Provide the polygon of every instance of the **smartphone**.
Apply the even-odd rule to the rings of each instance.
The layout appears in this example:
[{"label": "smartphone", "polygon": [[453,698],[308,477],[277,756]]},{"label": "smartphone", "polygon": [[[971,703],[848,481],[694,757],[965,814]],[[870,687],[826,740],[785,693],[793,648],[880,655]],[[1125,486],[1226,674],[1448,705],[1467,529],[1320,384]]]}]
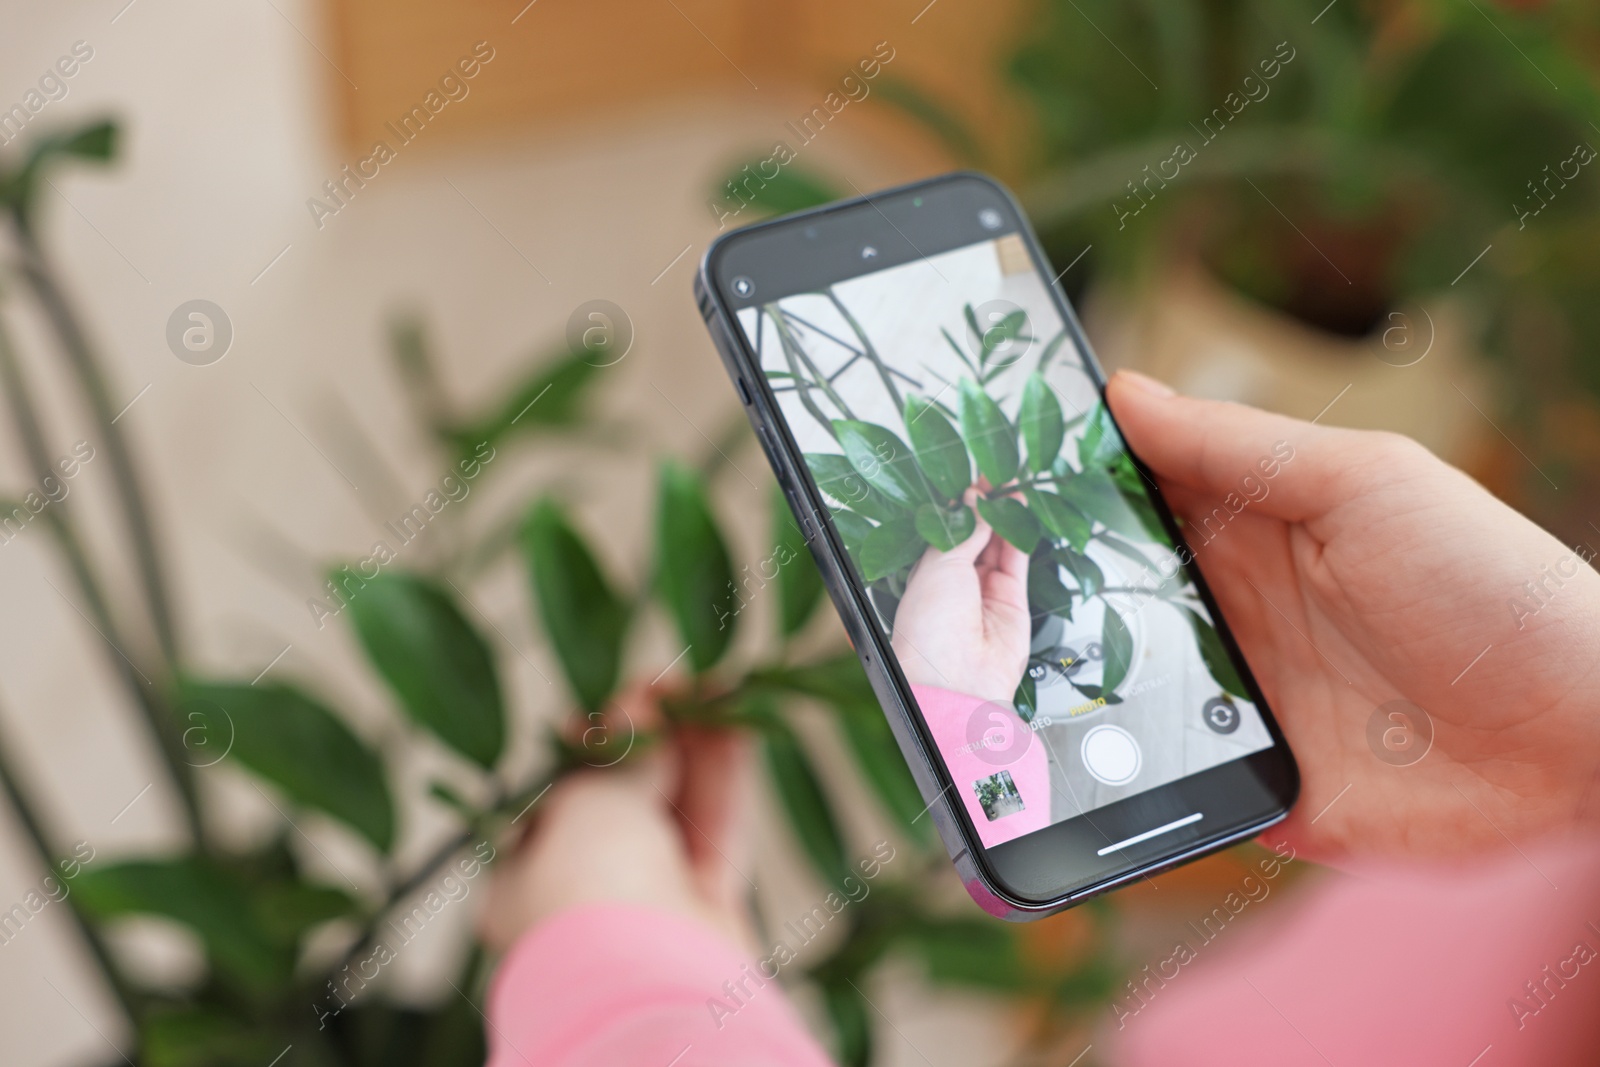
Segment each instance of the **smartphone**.
[{"label": "smartphone", "polygon": [[[1148,470],[1129,452],[1104,401],[1104,376],[1024,214],[1004,186],[981,174],[956,173],[730,231],[708,247],[696,281],[697,303],[950,855],[974,901],[995,917],[1035,919],[1257,834],[1286,815],[1300,788],[1294,758]],[[1262,471],[1293,456],[1263,456]]]}]

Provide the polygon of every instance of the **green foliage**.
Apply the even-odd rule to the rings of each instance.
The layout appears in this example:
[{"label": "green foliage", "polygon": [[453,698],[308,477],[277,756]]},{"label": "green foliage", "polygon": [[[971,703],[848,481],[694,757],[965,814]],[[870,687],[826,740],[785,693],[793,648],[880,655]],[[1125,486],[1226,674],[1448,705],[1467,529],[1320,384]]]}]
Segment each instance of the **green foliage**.
[{"label": "green foliage", "polygon": [[959,499],[972,482],[972,466],[965,442],[938,407],[920,397],[913,395],[905,398],[904,421],[917,461],[928,480],[946,498]]},{"label": "green foliage", "polygon": [[1029,470],[1037,475],[1050,471],[1061,450],[1065,435],[1065,425],[1060,405],[1053,391],[1039,372],[1035,371],[1027,380],[1022,393],[1018,422],[1026,446]]},{"label": "green foliage", "polygon": [[[1049,615],[1071,621],[1083,603],[1098,597],[1104,602],[1103,675],[1100,684],[1071,683],[1083,694],[1115,704],[1131,665],[1132,637],[1120,612],[1105,600],[1107,579],[1088,553],[1094,545],[1130,559],[1147,585],[1153,560],[1139,544],[1172,547],[1170,537],[1103,401],[1066,420],[1057,394],[1042,375],[1067,333],[1042,348],[1015,401],[990,394],[1003,360],[992,359],[1004,339],[1026,337],[1026,315],[1012,311],[984,335],[971,304],[961,310],[974,344],[974,357],[944,334],[972,376],[954,382],[959,397],[953,421],[936,399],[913,394],[900,399],[883,367],[879,375],[900,413],[904,433],[860,419],[830,419],[813,403],[810,413],[839,443],[842,454],[808,453],[806,462],[823,493],[838,504],[832,518],[882,617],[891,623],[912,570],[929,546],[946,553],[972,536],[980,519],[1002,539],[1029,556],[1027,587],[1035,634]],[[1238,685],[1236,673],[1212,631],[1195,630],[1204,661],[1222,686]],[[802,361],[789,352],[789,370],[774,373],[775,383],[827,393],[812,360]],[[1153,595],[1191,616],[1196,611],[1180,600],[1194,595],[1183,577],[1153,583]],[[874,361],[876,347],[835,294],[834,305],[856,335],[859,355]],[[1015,701],[1031,717],[1037,702],[1036,682],[1028,677],[1018,687]],[[1014,419],[1001,400],[1016,406]]]},{"label": "green foliage", "polygon": [[851,872],[842,837],[825,792],[806,752],[792,731],[769,713],[767,717],[777,723],[764,735],[764,748],[767,766],[780,801],[801,846],[812,862],[818,874],[832,887],[840,887]]},{"label": "green foliage", "polygon": [[732,641],[736,617],[733,566],[725,543],[711,512],[704,485],[695,471],[670,461],[660,468],[657,519],[657,588],[688,647],[688,659],[698,673],[706,672],[719,661]]},{"label": "green foliage", "polygon": [[522,547],[545,632],[560,661],[568,681],[581,706],[590,711],[598,710],[616,687],[630,612],[627,605],[613,590],[590,549],[573,528],[560,505],[548,496],[535,503],[522,530]]},{"label": "green foliage", "polygon": [[547,359],[510,392],[507,400],[486,416],[452,429],[449,434],[464,456],[484,445],[493,447],[522,432],[576,427],[583,421],[588,391],[598,373],[606,364],[605,358],[586,348],[573,351],[563,351],[554,359]]},{"label": "green foliage", "polygon": [[488,646],[447,594],[425,579],[409,574],[379,573],[350,603],[351,618],[367,655],[392,690],[406,714],[458,752],[486,768],[492,768],[501,754],[505,730],[505,709],[493,659]]},{"label": "green foliage", "polygon": [[947,552],[968,539],[975,532],[976,522],[972,510],[964,505],[948,507],[937,504],[924,504],[917,508],[914,518],[915,532],[930,545]]},{"label": "green foliage", "polygon": [[905,944],[922,962],[932,980],[940,983],[964,985],[993,991],[1019,992],[1032,986],[1035,980],[1023,963],[1010,929],[978,919],[921,918],[913,925]]},{"label": "green foliage", "polygon": [[192,929],[203,940],[209,957],[226,978],[248,992],[260,995],[279,992],[291,982],[299,938],[317,924],[354,913],[355,903],[339,890],[296,882],[257,883],[204,858],[186,856],[163,860],[142,860],[86,869],[72,883],[82,908],[104,921],[131,915],[160,916]]},{"label": "green foliage", "polygon": [[[151,1067],[256,1067],[271,1062],[336,1067],[475,1067],[486,1058],[480,1009],[484,953],[475,948],[450,982],[463,994],[423,1008],[395,1005],[381,980],[347,1003],[327,992],[372,963],[371,951],[410,894],[439,877],[472,841],[500,836],[562,773],[616,762],[685,724],[758,730],[785,817],[824,884],[856,888],[837,949],[806,962],[804,976],[822,991],[846,1063],[869,1062],[877,1020],[857,988],[880,959],[909,938],[930,873],[946,867],[910,773],[856,656],[829,651],[806,658],[771,641],[742,666],[729,664],[727,610],[734,568],[701,477],[673,464],[663,470],[656,514],[656,563],[649,589],[614,584],[556,496],[535,499],[515,529],[536,613],[580,709],[575,724],[591,733],[618,686],[634,606],[656,592],[689,642],[696,678],[660,701],[670,720],[605,751],[552,730],[542,754],[553,769],[520,782],[503,781],[497,769],[511,716],[498,664],[459,585],[470,580],[463,559],[493,557],[480,545],[419,570],[360,580],[341,567],[342,601],[373,679],[394,697],[368,743],[312,688],[266,680],[278,660],[234,678],[196,679],[181,639],[163,662],[148,662],[117,620],[142,617],[162,591],[159,572],[133,605],[94,583],[99,566],[71,569],[87,604],[110,603],[98,640],[129,652],[126,693],[158,744],[191,833],[167,852],[86,866],[74,879],[69,908],[133,1031],[126,1058]],[[484,409],[459,415],[445,404],[421,325],[402,319],[390,338],[424,440],[433,442],[437,466],[452,474],[518,443],[529,427],[558,432],[581,444],[590,415],[585,403],[606,362],[585,351],[544,361]],[[834,521],[853,551],[895,523],[882,590],[901,580],[922,538],[917,509],[935,507],[933,535],[955,537],[977,520],[961,501],[972,471],[939,461],[919,433],[907,435],[928,459],[864,423],[854,430],[874,458],[868,474],[842,455],[807,457],[829,495],[847,504]],[[815,770],[816,758],[790,725],[790,709],[802,697],[825,706],[860,774],[913,854],[878,876],[854,855]],[[153,988],[126,968],[103,929],[130,916],[154,916],[192,930],[205,952],[205,973],[179,987]],[[102,124],[37,143],[0,174],[0,196],[25,244],[32,243],[33,187],[50,162],[111,158],[115,128]],[[261,783],[260,794],[282,817],[280,832],[263,841],[216,840],[208,769],[225,760]],[[796,528],[773,497],[778,633],[795,636],[820,604],[822,584]],[[323,856],[313,812],[327,815],[376,847],[361,865],[363,888],[335,889],[301,867],[302,844]],[[432,796],[453,825],[448,836],[398,847],[393,781],[410,804]],[[65,853],[39,829],[32,798],[0,757],[0,775],[46,865]],[[445,782],[402,773],[435,738],[463,756]],[[69,304],[44,316],[83,360],[86,333]],[[29,262],[40,293],[63,294],[44,257]],[[949,933],[922,936],[933,956],[954,959]],[[147,510],[136,478],[118,488]],[[795,198],[831,194],[790,183]],[[976,365],[991,374],[993,362],[979,344]],[[955,434],[942,408],[927,414]],[[941,962],[929,972],[954,975],[959,968]],[[77,548],[53,528],[70,560]]]},{"label": "green foliage", "polygon": [[1192,609],[1184,608],[1184,612],[1195,634],[1202,657],[1211,675],[1227,693],[1245,700],[1251,699],[1242,682],[1229,656],[1215,627]]},{"label": "green foliage", "polygon": [[38,186],[48,168],[59,162],[76,161],[108,163],[115,157],[120,130],[114,121],[105,120],[60,133],[43,136],[33,141],[20,166],[10,171],[0,172],[0,203],[11,210],[24,227],[31,227]]},{"label": "green foliage", "polygon": [[841,977],[821,984],[824,1005],[835,1032],[838,1062],[844,1067],[865,1067],[873,1061],[873,1027],[868,1003],[857,987]]},{"label": "green foliage", "polygon": [[353,828],[381,851],[388,851],[394,841],[395,815],[384,765],[378,754],[364,743],[328,708],[292,686],[274,683],[190,682],[183,684],[179,705],[190,731],[199,731],[209,746],[219,737],[232,741],[227,755],[283,791],[294,802],[323,812]]},{"label": "green foliage", "polygon": [[931,841],[931,819],[921,818],[927,809],[901,753],[885,714],[857,657],[850,652],[800,668],[783,668],[753,672],[747,683],[759,690],[806,696],[831,705],[862,774],[909,839],[924,843]]},{"label": "green foliage", "polygon": [[863,540],[858,562],[864,581],[873,582],[910,567],[920,557],[927,546],[919,532],[915,518],[909,515],[902,515],[878,525]]},{"label": "green foliage", "polygon": [[960,383],[960,422],[962,431],[980,472],[993,488],[1005,486],[1017,475],[1019,456],[1015,430],[997,403],[973,381],[964,378]]},{"label": "green foliage", "polygon": [[786,214],[826,204],[849,194],[826,181],[792,165],[781,166],[773,177],[764,176],[774,165],[762,156],[729,170],[719,186],[723,212],[732,215],[740,215],[750,209],[752,217],[739,219],[740,224],[768,215]]},{"label": "green foliage", "polygon": [[897,506],[912,508],[930,499],[931,495],[913,461],[913,453],[897,434],[883,427],[859,421],[841,419],[833,421],[833,430],[851,467],[872,487]]},{"label": "green foliage", "polygon": [[779,599],[779,629],[783,638],[791,637],[800,631],[814,614],[824,592],[823,582],[797,521],[789,509],[784,493],[775,485],[770,495],[774,549],[771,557],[777,570],[776,580]]}]

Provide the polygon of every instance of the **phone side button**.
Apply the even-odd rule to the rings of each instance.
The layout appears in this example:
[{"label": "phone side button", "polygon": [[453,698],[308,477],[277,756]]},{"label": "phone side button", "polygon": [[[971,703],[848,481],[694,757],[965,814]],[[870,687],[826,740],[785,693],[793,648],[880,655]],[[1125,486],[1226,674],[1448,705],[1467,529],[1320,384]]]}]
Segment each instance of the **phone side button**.
[{"label": "phone side button", "polygon": [[816,529],[806,508],[801,505],[792,486],[787,483],[787,479],[783,479],[783,490],[788,503],[797,520],[803,540],[810,544],[815,534]]},{"label": "phone side button", "polygon": [[742,401],[745,406],[751,406],[753,402],[745,380],[742,376],[735,376],[734,380],[737,390]]}]

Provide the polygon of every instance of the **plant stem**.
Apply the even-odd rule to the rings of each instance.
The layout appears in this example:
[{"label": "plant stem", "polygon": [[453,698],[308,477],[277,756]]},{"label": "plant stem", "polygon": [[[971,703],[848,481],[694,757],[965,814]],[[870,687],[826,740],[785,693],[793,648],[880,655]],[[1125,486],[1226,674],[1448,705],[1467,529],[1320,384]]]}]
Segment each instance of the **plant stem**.
[{"label": "plant stem", "polygon": [[[53,537],[61,549],[75,581],[88,604],[91,620],[105,644],[111,664],[139,707],[180,794],[190,833],[197,845],[204,844],[194,780],[194,769],[184,761],[181,737],[175,731],[170,708],[160,692],[129,658],[99,581],[71,521],[64,512],[65,500],[47,506],[42,515]],[[54,477],[49,461],[49,452],[28,384],[5,326],[0,321],[0,375],[28,461],[37,479]]]},{"label": "plant stem", "polygon": [[[50,842],[50,837],[28,799],[11,761],[4,733],[0,727],[0,783],[24,831],[45,868],[59,876],[53,857],[61,854]],[[94,958],[113,994],[131,1022],[137,1023],[141,1016],[139,999],[122,974],[106,943],[81,910],[76,897],[66,896],[69,912],[90,953]]]},{"label": "plant stem", "polygon": [[862,346],[864,354],[874,365],[898,412],[904,412],[904,401],[898,389],[894,383],[889,369],[877,352],[873,344],[854,316],[846,307],[830,285],[826,292],[836,309],[846,321]]},{"label": "plant stem", "polygon": [[21,271],[41,304],[96,419],[113,469],[115,486],[127,526],[158,645],[170,671],[178,660],[177,642],[164,573],[142,489],[127,441],[117,426],[107,383],[84,331],[62,288],[56,283],[50,263],[24,215],[13,216],[23,253]]},{"label": "plant stem", "polygon": [[[788,363],[798,385],[804,383],[801,389],[802,402],[832,436],[833,431],[831,422],[825,418],[806,392],[807,387],[819,388],[838,409],[843,418],[854,420],[855,416],[849,407],[816,366],[804,349],[794,339],[778,305],[769,305],[769,315],[778,334]],[[809,381],[801,377],[796,360],[804,364],[813,378]]]},{"label": "plant stem", "polygon": [[395,882],[356,940],[331,970],[336,974],[360,956],[374,943],[381,922],[399,903],[426,883],[463,848],[476,838],[481,837],[487,824],[510,813],[540,796],[567,769],[564,765],[518,789],[508,791],[502,787],[497,787],[487,808],[464,828],[445,840],[412,871]]}]

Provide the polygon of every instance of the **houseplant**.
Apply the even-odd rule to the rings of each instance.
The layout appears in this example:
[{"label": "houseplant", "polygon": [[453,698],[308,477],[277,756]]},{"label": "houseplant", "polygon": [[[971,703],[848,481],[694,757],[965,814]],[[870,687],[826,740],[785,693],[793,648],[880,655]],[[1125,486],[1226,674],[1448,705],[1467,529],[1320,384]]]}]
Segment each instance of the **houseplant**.
[{"label": "houseplant", "polygon": [[[390,932],[436,915],[442,885],[480,878],[510,828],[561,774],[620,765],[655,739],[606,718],[640,613],[661,610],[685,644],[683,678],[662,691],[666,723],[748,730],[760,736],[770,780],[795,842],[824,892],[841,883],[853,860],[844,821],[828,799],[794,712],[802,704],[824,709],[908,854],[847,914],[845,935],[793,975],[824,1007],[842,1061],[869,1063],[878,1020],[861,987],[884,959],[916,960],[932,981],[1007,992],[1038,1008],[1032,1041],[1045,1048],[1109,995],[1113,970],[1100,947],[1110,911],[1099,907],[1076,918],[1084,947],[1064,961],[1025,957],[1011,929],[950,907],[934,873],[948,870],[921,814],[922,806],[854,656],[835,642],[823,655],[801,656],[792,640],[816,616],[822,585],[775,487],[770,559],[778,625],[749,656],[731,653],[742,580],[716,518],[712,464],[663,460],[657,473],[652,578],[639,588],[620,588],[562,499],[550,492],[529,501],[515,539],[532,601],[575,705],[566,726],[549,733],[537,773],[514,781],[504,769],[505,738],[516,714],[500,682],[499,654],[463,606],[469,566],[498,546],[478,546],[426,570],[330,561],[325,607],[353,632],[407,747],[449,752],[462,774],[427,791],[454,824],[413,863],[394,858],[409,829],[397,817],[395,765],[404,753],[376,747],[321,695],[316,680],[270,681],[197,670],[168,578],[169,561],[132,446],[116,423],[98,353],[42,240],[37,192],[49,168],[114,159],[117,129],[106,122],[35,142],[27,152],[0,160],[0,197],[11,225],[6,302],[31,299],[43,313],[96,422],[94,444],[110,456],[118,519],[133,546],[139,580],[128,597],[114,596],[104,579],[107,563],[86,548],[72,503],[38,509],[92,623],[83,635],[113,669],[181,804],[183,845],[166,851],[81,861],[43,797],[40,778],[70,778],[71,768],[23,769],[0,733],[0,784],[49,878],[71,880],[65,902],[76,931],[136,1037],[119,1055],[149,1065],[479,1064],[484,1052],[479,1004],[490,960],[472,948],[439,1003],[419,1009],[391,998],[382,975],[398,950]],[[434,358],[415,323],[400,322],[392,333],[398,373],[421,396],[419,427],[441,470],[465,477],[487,455],[578,432],[593,416],[592,384],[608,353],[588,348],[555,352],[501,394],[507,399],[464,412],[441,403]],[[128,916],[152,917],[186,928],[203,949],[203,973],[176,986],[148,984],[105,934]],[[53,431],[32,390],[33,371],[0,321],[0,383],[34,481],[50,484]],[[325,816],[352,847],[367,849],[381,875],[372,885],[332,885],[303,862],[302,814]],[[244,844],[221,832],[207,780],[226,773],[246,779],[281,818]]]}]

